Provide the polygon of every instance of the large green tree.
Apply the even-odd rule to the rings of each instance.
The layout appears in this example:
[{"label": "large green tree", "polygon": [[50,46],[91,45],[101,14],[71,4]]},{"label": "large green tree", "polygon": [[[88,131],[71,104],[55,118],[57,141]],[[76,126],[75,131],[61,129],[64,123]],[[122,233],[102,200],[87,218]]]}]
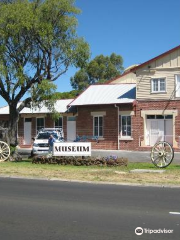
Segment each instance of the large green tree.
[{"label": "large green tree", "polygon": [[92,84],[98,83],[102,83],[112,79],[113,78],[120,75],[122,73],[123,69],[123,60],[121,56],[114,53],[113,52],[110,56],[106,56],[102,55],[97,56],[91,61],[83,68],[76,72],[74,76],[71,79],[71,84],[74,89],[83,90],[89,85]]},{"label": "large green tree", "polygon": [[17,124],[20,112],[23,108],[28,106],[32,103],[36,105],[41,102],[51,107],[57,96],[54,81],[59,79],[62,74],[66,72],[69,66],[73,66],[82,68],[89,57],[89,47],[83,38],[77,37],[77,21],[76,16],[81,11],[75,7],[74,0],[8,0],[0,1],[0,95],[5,99],[9,106],[10,114],[10,118],[8,124],[8,134],[10,143],[13,147],[17,145]]}]

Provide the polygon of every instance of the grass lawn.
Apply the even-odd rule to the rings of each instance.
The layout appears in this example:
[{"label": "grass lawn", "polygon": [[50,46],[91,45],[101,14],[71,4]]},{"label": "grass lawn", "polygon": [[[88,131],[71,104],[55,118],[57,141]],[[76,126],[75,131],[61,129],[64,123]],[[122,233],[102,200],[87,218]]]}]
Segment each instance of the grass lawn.
[{"label": "grass lawn", "polygon": [[135,169],[145,169],[158,170],[152,163],[129,163],[127,167],[112,167],[80,166],[69,166],[71,165],[63,166],[55,164],[32,164],[30,160],[25,160],[25,159],[21,162],[0,162],[0,175],[17,176],[29,177],[44,178],[52,179],[52,178],[72,180],[90,181],[107,182],[123,183],[158,184],[169,184],[180,185],[180,165],[172,164],[167,168],[165,172],[160,174],[156,173],[131,173],[128,171]]}]

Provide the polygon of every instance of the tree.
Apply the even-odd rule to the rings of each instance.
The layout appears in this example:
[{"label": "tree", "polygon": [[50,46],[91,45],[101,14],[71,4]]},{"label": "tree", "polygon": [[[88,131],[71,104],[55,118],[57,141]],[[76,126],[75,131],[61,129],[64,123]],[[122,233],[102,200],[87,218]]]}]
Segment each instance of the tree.
[{"label": "tree", "polygon": [[114,53],[113,53],[109,56],[100,55],[96,57],[85,66],[85,68],[82,68],[78,71],[75,74],[71,79],[71,84],[74,89],[78,89],[81,90],[86,89],[88,85],[98,83],[102,83],[107,81],[121,74],[123,69],[123,60],[121,56]]},{"label": "tree", "polygon": [[[83,38],[79,38],[76,33],[77,23],[76,15],[81,11],[75,7],[73,0],[5,0],[0,2],[0,95],[5,99],[9,106],[10,116],[8,124],[8,130],[9,142],[11,146],[17,146],[17,123],[19,119],[19,112],[25,107],[31,106],[29,104],[37,105],[42,102],[53,110],[53,104],[57,97],[55,81],[64,73],[66,72],[69,66],[73,66],[82,68],[89,57],[89,47]],[[21,103],[17,104],[22,100]]]},{"label": "tree", "polygon": [[61,99],[73,99],[77,97],[81,92],[78,90],[71,90],[73,91],[65,92],[61,92],[57,93],[58,98]]}]

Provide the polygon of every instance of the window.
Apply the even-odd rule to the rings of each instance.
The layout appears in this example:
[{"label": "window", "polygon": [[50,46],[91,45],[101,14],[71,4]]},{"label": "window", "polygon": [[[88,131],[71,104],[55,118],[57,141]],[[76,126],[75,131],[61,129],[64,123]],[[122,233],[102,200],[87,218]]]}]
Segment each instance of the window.
[{"label": "window", "polygon": [[25,122],[32,122],[32,118],[25,118]]},{"label": "window", "polygon": [[124,137],[131,137],[131,116],[121,116],[121,136]]},{"label": "window", "polygon": [[156,115],[156,119],[164,119],[164,115]]},{"label": "window", "polygon": [[155,119],[155,115],[147,115],[147,119]]},{"label": "window", "polygon": [[165,92],[166,90],[166,82],[164,78],[160,78],[158,79],[152,79],[151,82],[151,91],[152,93]]},{"label": "window", "polygon": [[76,117],[69,117],[68,116],[67,121],[76,121]]},{"label": "window", "polygon": [[173,115],[165,115],[165,119],[173,119]]},{"label": "window", "polygon": [[180,97],[180,75],[175,75],[176,85],[176,97]]},{"label": "window", "polygon": [[43,128],[44,128],[45,124],[44,123],[44,118],[37,118],[37,126],[36,124],[37,128],[37,132]]},{"label": "window", "polygon": [[63,128],[63,118],[61,117],[58,118],[60,119],[55,120],[55,128]]},{"label": "window", "polygon": [[103,117],[101,116],[95,116],[94,119],[94,136],[103,137]]},{"label": "window", "polygon": [[147,119],[173,119],[173,115],[147,115]]}]

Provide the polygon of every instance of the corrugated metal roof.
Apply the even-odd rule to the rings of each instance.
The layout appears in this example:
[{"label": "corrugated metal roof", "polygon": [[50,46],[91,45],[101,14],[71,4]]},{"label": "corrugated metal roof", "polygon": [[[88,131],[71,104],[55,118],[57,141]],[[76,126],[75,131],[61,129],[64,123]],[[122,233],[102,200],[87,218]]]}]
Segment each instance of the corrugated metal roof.
[{"label": "corrugated metal roof", "polygon": [[[67,111],[67,105],[71,102],[72,102],[73,99],[60,99],[62,100],[57,100],[56,104],[55,102],[55,107],[56,111],[60,112],[58,113],[63,113]],[[24,108],[20,113],[26,114],[31,113],[50,113],[50,111],[46,108],[48,107],[43,106],[40,108]],[[1,107],[0,110],[0,114],[9,114],[9,106],[4,106],[6,107]],[[19,106],[20,102],[18,105]]]},{"label": "corrugated metal roof", "polygon": [[104,85],[92,85],[79,96],[71,103],[70,102],[70,106],[90,105],[103,104],[108,104],[127,103],[131,103],[135,100],[136,96],[136,84],[119,84],[111,85],[108,84]]}]

